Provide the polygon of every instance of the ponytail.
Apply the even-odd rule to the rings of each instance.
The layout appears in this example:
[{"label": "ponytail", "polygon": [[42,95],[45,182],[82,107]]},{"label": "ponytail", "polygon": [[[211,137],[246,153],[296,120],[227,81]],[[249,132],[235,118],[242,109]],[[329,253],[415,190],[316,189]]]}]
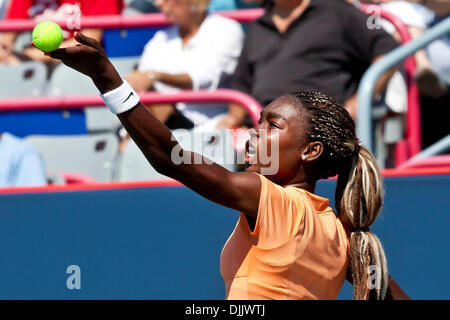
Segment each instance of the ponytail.
[{"label": "ponytail", "polygon": [[377,218],[382,205],[384,193],[381,175],[373,155],[363,146],[358,146],[359,150],[357,150],[350,163],[343,173],[339,173],[336,192],[336,206],[340,218],[345,227],[350,230],[349,241],[349,248],[351,275],[354,289],[353,297],[357,300],[366,300],[370,299],[381,300],[385,299],[388,286],[388,276],[387,265],[384,250],[377,236],[369,232],[369,228]]},{"label": "ponytail", "polygon": [[[309,140],[323,142],[324,150],[315,167],[315,172],[317,179],[325,179],[332,176],[338,175],[336,194],[336,210],[345,228],[350,232],[349,239],[350,271],[354,289],[354,299],[362,300],[369,299],[385,300],[388,284],[388,272],[384,251],[378,238],[373,234],[369,232],[369,228],[375,221],[382,205],[384,193],[382,179],[374,157],[367,149],[360,145],[356,137],[355,124],[350,115],[341,104],[330,97],[319,92],[309,91],[299,91],[289,96],[299,108],[305,110],[309,121]],[[375,283],[372,282],[375,275]]]}]

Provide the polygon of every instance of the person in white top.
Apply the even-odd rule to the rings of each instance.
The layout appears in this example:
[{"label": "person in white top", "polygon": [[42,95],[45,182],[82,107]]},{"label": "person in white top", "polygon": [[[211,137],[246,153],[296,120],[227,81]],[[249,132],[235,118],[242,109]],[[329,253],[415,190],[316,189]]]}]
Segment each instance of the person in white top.
[{"label": "person in white top", "polygon": [[[172,27],[159,31],[155,35],[147,44],[141,57],[137,70],[126,76],[126,79],[137,92],[142,92],[152,90],[162,93],[172,93],[181,90],[213,90],[218,88],[228,76],[231,77],[237,64],[244,38],[244,34],[240,24],[233,20],[213,14],[209,15],[207,11],[209,0],[156,0],[156,4],[165,15],[170,23],[174,23]],[[199,126],[221,114],[225,114],[227,110],[226,106],[203,106],[177,103],[176,107],[169,105],[148,106],[150,110],[160,121],[165,122],[175,115],[186,117],[192,126]]]}]

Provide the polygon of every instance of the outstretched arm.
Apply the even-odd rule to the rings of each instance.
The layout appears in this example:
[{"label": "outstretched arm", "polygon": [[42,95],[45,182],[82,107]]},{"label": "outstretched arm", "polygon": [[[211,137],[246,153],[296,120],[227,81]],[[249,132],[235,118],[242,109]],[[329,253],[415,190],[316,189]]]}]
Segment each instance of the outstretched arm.
[{"label": "outstretched arm", "polygon": [[[125,112],[118,114],[119,119],[148,160],[157,171],[181,182],[204,197],[217,203],[245,213],[251,217],[256,217],[259,203],[260,185],[260,180],[257,175],[250,173],[232,173],[216,163],[209,164],[205,163],[205,159],[201,156],[181,148],[168,128],[154,117],[140,102],[137,106]],[[102,94],[112,91],[122,85],[123,81],[107,57],[105,52],[98,42],[79,33],[75,33],[74,37],[80,43],[75,46],[56,50],[46,55],[60,60],[68,66],[89,76]],[[179,164],[175,162],[172,155],[173,151],[185,161]],[[201,164],[194,164],[194,156],[201,160]]]}]

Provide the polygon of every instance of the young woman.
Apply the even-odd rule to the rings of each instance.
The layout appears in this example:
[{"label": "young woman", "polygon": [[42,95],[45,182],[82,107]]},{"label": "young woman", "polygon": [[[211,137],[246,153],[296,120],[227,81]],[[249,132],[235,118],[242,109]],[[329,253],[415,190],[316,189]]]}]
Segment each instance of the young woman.
[{"label": "young woman", "polygon": [[[233,173],[216,164],[192,164],[195,154],[186,150],[181,150],[183,162],[177,165],[170,156],[175,147],[180,148],[171,138],[171,132],[144,107],[128,83],[123,81],[108,59],[103,49],[94,39],[75,33],[79,45],[54,51],[48,55],[91,77],[111,111],[117,114],[126,129],[156,170],[181,182],[207,199],[242,212],[237,226],[224,248],[221,259],[221,271],[225,280],[228,299],[335,299],[346,277],[354,284],[354,299],[384,299],[392,287],[393,297],[406,298],[393,281],[390,287],[383,249],[377,237],[367,230],[378,215],[383,199],[383,188],[381,178],[373,156],[356,140],[354,123],[346,110],[333,100],[319,93],[301,92],[277,99],[264,109],[259,126],[253,132],[248,144],[246,160],[249,166],[246,172]],[[338,174],[336,197],[337,215],[328,205],[328,200],[313,194],[317,180]],[[275,163],[279,170],[268,176],[260,175]],[[267,154],[272,161],[261,161],[261,154]]]}]

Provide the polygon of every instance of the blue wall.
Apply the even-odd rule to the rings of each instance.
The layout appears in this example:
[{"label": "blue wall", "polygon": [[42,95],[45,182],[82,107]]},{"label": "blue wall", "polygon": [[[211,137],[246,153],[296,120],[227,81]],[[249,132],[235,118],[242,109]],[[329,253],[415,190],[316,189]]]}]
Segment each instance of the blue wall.
[{"label": "blue wall", "polygon": [[[185,187],[162,187],[158,188],[128,189],[100,191],[33,194],[0,195],[0,298],[17,299],[224,299],[224,288],[219,269],[219,258],[222,247],[233,229],[238,217],[237,213],[203,199]],[[413,299],[450,299],[450,260],[447,252],[450,247],[450,175],[385,179],[387,192],[384,210],[373,229],[379,236],[385,246],[391,273]],[[77,264],[81,269],[81,290],[68,290],[66,286],[66,267]],[[317,193],[333,198],[334,182],[327,181],[319,184]],[[351,299],[351,286],[345,285],[340,295],[341,299]]]}]

